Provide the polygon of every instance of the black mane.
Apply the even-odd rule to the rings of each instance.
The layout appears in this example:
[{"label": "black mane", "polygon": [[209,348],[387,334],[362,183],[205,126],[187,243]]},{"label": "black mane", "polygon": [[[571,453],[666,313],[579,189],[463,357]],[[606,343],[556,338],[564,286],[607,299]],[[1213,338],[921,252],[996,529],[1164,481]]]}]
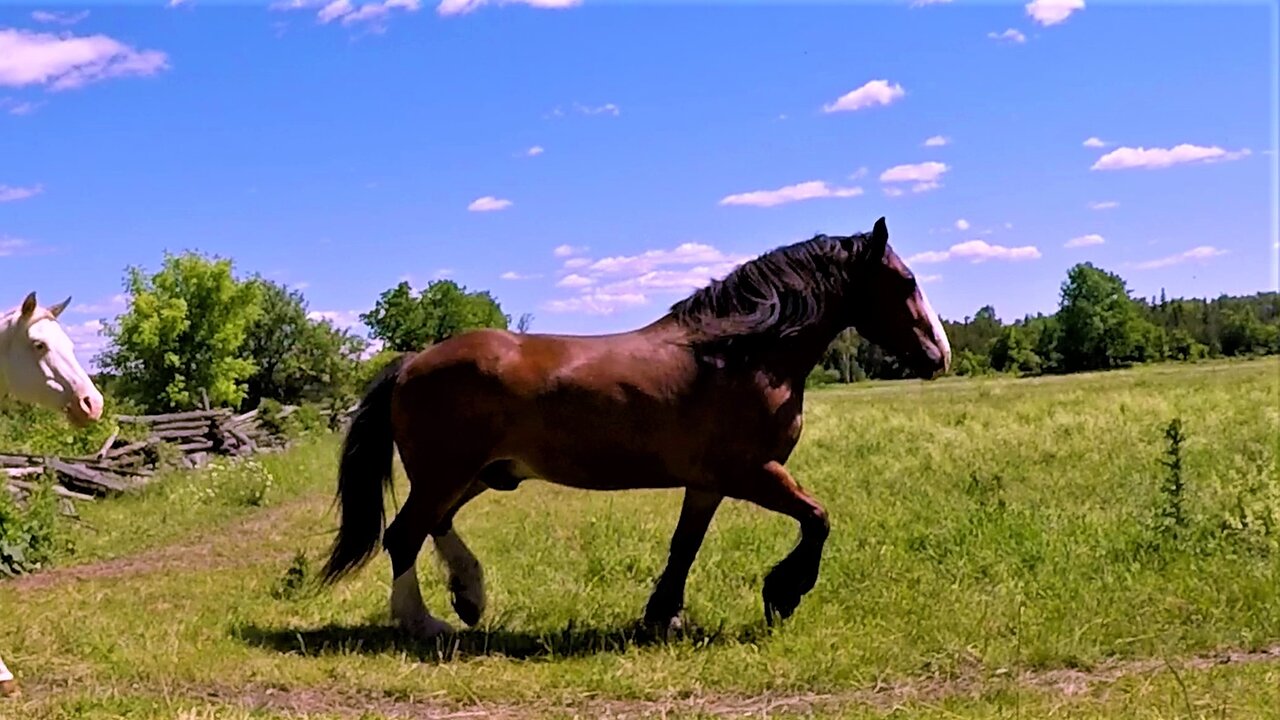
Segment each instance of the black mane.
[{"label": "black mane", "polygon": [[824,315],[827,303],[847,286],[851,261],[863,257],[868,233],[841,238],[819,234],[808,240],[777,248],[737,267],[722,280],[716,280],[670,307],[670,316],[679,324],[692,332],[694,344],[702,347],[749,344],[771,341],[791,335],[810,326]]}]

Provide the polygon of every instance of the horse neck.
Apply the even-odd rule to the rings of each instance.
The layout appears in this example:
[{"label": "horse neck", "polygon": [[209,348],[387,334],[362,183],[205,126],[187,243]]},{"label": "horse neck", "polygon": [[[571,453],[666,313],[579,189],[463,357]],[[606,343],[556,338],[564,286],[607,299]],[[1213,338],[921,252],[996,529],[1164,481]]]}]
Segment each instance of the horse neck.
[{"label": "horse neck", "polygon": [[[761,359],[761,369],[773,377],[788,381],[795,387],[803,387],[808,375],[821,360],[833,341],[848,326],[842,317],[824,317],[816,322],[784,338],[777,340]],[[826,315],[836,315],[829,311]]]}]

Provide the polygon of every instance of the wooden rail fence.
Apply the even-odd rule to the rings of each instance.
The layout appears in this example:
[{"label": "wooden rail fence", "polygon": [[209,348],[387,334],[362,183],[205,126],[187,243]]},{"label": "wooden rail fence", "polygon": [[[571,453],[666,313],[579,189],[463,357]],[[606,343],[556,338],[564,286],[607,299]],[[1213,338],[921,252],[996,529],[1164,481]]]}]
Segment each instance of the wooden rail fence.
[{"label": "wooden rail fence", "polygon": [[[278,450],[287,444],[287,438],[272,432],[256,410],[241,414],[215,409],[146,416],[117,416],[118,426],[142,431],[124,433],[129,436],[144,434],[144,439],[133,441],[123,440],[117,430],[95,455],[84,457],[63,457],[0,453],[0,473],[7,477],[6,487],[20,500],[37,487],[36,481],[47,472],[55,476],[54,492],[65,499],[85,501],[126,492],[146,485],[160,468],[169,463],[189,468],[204,467],[214,456],[245,456],[258,452]],[[298,408],[285,405],[274,417],[281,421]]]}]

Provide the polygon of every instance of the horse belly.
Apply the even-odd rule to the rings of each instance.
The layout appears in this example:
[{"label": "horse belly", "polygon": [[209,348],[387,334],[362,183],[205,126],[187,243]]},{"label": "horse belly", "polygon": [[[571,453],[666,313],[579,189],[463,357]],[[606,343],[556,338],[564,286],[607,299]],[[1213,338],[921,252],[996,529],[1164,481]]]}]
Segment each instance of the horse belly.
[{"label": "horse belly", "polygon": [[608,490],[632,488],[663,488],[681,486],[685,452],[666,429],[638,423],[624,415],[615,419],[587,419],[597,417],[589,414],[575,417],[544,417],[539,432],[525,436],[510,453],[516,467],[527,476],[574,488]]}]

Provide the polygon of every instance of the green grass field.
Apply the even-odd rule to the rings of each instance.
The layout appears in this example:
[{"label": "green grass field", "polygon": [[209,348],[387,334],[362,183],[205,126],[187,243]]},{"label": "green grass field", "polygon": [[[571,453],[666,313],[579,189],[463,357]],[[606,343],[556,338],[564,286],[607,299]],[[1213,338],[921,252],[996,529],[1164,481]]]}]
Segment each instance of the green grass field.
[{"label": "green grass field", "polygon": [[[1042,379],[871,383],[809,393],[805,435],[788,467],[828,508],[834,525],[818,583],[788,624],[771,632],[763,626],[760,591],[763,575],[797,540],[794,522],[735,501],[723,505],[690,576],[687,611],[698,630],[672,643],[648,641],[633,629],[662,564],[681,500],[677,492],[586,493],[529,481],[515,493],[487,493],[462,512],[456,525],[486,567],[490,601],[482,627],[438,644],[403,641],[387,624],[388,569],[385,555],[335,589],[318,591],[307,583],[330,539],[336,438],[317,440],[245,466],[174,475],[138,497],[88,505],[69,533],[75,547],[55,570],[0,583],[0,654],[20,678],[25,695],[0,703],[2,718],[306,718],[807,715],[823,717],[1275,718],[1280,699],[1280,362],[1271,358]],[[1181,490],[1168,490],[1165,427],[1177,416],[1185,433]],[[423,552],[423,593],[432,611],[457,625],[429,552]]]}]

